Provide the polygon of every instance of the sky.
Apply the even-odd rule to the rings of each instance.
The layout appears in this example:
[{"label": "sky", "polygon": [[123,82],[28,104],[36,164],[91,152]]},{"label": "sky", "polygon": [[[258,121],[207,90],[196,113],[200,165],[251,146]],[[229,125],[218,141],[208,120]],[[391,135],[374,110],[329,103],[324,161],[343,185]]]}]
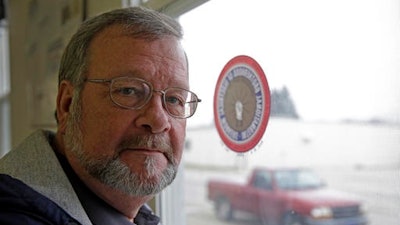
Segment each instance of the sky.
[{"label": "sky", "polygon": [[255,59],[263,69],[271,90],[287,86],[302,120],[328,120],[384,118],[400,122],[400,0],[217,0],[211,0],[201,6],[179,17],[185,33],[183,43],[189,58],[189,68],[191,89],[202,99],[195,116],[189,120],[191,125],[209,124],[213,122],[213,99],[216,82],[225,64],[233,57],[239,55],[247,55]]}]

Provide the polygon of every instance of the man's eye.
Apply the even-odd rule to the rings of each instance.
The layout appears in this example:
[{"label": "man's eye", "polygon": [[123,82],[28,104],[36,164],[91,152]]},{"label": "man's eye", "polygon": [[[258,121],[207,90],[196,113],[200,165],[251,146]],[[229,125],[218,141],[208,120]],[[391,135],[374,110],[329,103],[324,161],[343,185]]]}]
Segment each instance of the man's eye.
[{"label": "man's eye", "polygon": [[137,88],[131,87],[121,87],[116,90],[117,94],[125,96],[138,97],[140,97],[141,93]]},{"label": "man's eye", "polygon": [[180,105],[184,105],[184,101],[180,98],[175,96],[167,96],[166,98],[166,102],[171,105],[175,105],[176,106]]}]

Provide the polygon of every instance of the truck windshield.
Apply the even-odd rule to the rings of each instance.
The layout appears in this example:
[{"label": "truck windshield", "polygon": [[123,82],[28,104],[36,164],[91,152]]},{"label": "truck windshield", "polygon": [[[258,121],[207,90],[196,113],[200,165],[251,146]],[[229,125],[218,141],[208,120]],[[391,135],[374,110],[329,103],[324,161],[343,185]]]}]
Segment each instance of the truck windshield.
[{"label": "truck windshield", "polygon": [[280,189],[290,190],[305,189],[310,189],[322,187],[323,183],[319,177],[313,172],[309,170],[286,170],[284,171],[278,171],[275,173],[275,177],[277,185]]}]

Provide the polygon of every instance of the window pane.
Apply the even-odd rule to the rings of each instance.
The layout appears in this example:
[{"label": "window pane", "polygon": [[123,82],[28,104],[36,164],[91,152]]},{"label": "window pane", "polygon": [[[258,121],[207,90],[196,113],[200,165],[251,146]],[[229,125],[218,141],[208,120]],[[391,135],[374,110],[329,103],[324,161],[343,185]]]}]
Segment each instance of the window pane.
[{"label": "window pane", "polygon": [[[378,0],[323,1],[315,0],[260,1],[256,0],[240,1],[219,0],[208,2],[179,18],[185,29],[185,46],[190,62],[191,88],[202,100],[195,115],[188,120],[187,146],[184,158],[185,213],[187,225],[216,224],[265,224],[272,221],[282,224],[290,219],[313,220],[332,220],[336,218],[354,218],[361,223],[360,213],[364,211],[370,225],[397,225],[400,220],[400,176],[400,93],[398,88],[400,84],[400,27],[400,2],[393,0],[384,1]],[[273,113],[262,141],[253,151],[239,155],[227,149],[222,143],[214,126],[213,111],[213,96],[218,77],[225,64],[236,55],[248,55],[257,60],[265,72],[271,89]],[[312,185],[294,190],[281,189],[272,179],[272,189],[256,189],[249,183],[256,168],[269,169],[273,175],[283,169],[310,170],[318,177],[302,176],[307,182],[320,185]],[[291,211],[284,211],[282,206],[290,207]],[[291,184],[297,180],[289,176]]]}]

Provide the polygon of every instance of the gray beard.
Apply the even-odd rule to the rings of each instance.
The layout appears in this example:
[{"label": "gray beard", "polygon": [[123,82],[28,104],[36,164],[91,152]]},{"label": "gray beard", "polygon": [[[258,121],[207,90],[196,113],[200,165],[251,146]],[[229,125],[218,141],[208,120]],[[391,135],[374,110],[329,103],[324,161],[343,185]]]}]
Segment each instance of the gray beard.
[{"label": "gray beard", "polygon": [[[121,161],[117,153],[112,157],[94,158],[87,155],[83,149],[82,133],[79,127],[79,115],[71,115],[67,122],[66,132],[64,138],[66,147],[70,150],[89,174],[102,183],[112,188],[132,196],[144,196],[157,194],[170,184],[175,179],[177,171],[177,163],[173,162],[173,157],[171,156],[167,157],[169,161],[166,169],[161,173],[157,173],[156,169],[155,160],[150,157],[146,158],[144,163],[146,172],[142,174],[133,173],[128,166]],[[152,144],[149,140],[149,145]]]},{"label": "gray beard", "polygon": [[157,174],[154,168],[155,161],[149,157],[145,159],[146,174],[136,174],[131,172],[130,168],[120,161],[119,158],[105,159],[89,159],[83,155],[79,155],[78,158],[89,174],[104,184],[108,186],[121,191],[129,195],[136,196],[144,196],[157,194],[170,184],[174,179],[176,175],[176,171],[172,165],[168,163],[168,167],[161,174]]}]

